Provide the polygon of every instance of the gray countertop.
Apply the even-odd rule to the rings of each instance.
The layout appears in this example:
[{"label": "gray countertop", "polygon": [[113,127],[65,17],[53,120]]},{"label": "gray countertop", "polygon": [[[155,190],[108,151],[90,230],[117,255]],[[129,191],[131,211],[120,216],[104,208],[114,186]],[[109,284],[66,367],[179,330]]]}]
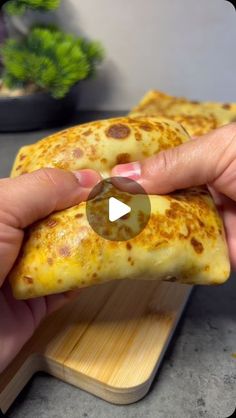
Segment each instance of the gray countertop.
[{"label": "gray countertop", "polygon": [[[7,413],[10,418],[81,418],[87,417],[92,418],[150,417],[165,418],[226,418],[231,416],[236,406],[236,284],[235,277],[231,277],[228,283],[219,287],[197,287],[194,291],[157,375],[147,396],[142,400],[132,405],[120,406],[112,405],[87,393],[44,374],[36,374]],[[31,143],[49,134],[54,130],[28,133],[8,134],[0,134],[0,177],[7,176],[10,170],[16,152],[21,145]],[[73,123],[78,123],[82,121],[105,117],[108,113],[91,112],[80,115]]]}]

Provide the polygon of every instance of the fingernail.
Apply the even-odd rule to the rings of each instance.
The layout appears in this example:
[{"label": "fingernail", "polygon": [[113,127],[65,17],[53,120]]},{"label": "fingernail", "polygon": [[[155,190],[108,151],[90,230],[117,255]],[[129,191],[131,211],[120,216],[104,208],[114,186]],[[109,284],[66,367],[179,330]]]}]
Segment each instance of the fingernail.
[{"label": "fingernail", "polygon": [[74,171],[73,173],[77,179],[81,187],[85,188],[89,188],[96,185],[96,184],[99,180],[99,175],[95,172],[93,170],[89,170],[85,169],[85,170]]},{"label": "fingernail", "polygon": [[122,164],[115,167],[115,174],[118,176],[125,177],[129,178],[133,180],[139,180],[141,176],[141,166],[139,162],[132,162],[134,163]]}]

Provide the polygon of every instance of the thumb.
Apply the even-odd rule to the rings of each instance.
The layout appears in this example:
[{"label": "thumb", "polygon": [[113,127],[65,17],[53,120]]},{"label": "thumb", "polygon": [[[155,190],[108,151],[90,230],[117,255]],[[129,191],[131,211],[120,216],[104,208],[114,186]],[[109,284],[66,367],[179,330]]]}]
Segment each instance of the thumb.
[{"label": "thumb", "polygon": [[0,180],[0,197],[1,201],[0,214],[0,222],[18,229],[22,229],[34,222],[46,216],[55,211],[67,208],[86,200],[91,189],[101,179],[99,174],[91,170],[83,170],[73,173],[62,170],[49,168],[44,168],[31,173],[23,175],[13,179],[4,179]]},{"label": "thumb", "polygon": [[212,132],[200,138],[197,138],[174,148],[170,148],[140,162],[131,163],[115,166],[112,172],[112,176],[121,176],[130,178],[138,182],[145,190],[148,194],[162,194],[169,193],[176,190],[200,185],[209,184],[218,191],[226,195],[236,201],[236,124],[230,124]]},{"label": "thumb", "polygon": [[0,197],[1,201],[0,208],[0,261],[1,265],[0,278],[0,287],[13,265],[19,252],[23,237],[23,228],[44,217],[55,211],[67,208],[77,204],[87,199],[90,190],[100,179],[100,175],[91,170],[83,170],[73,173],[57,169],[46,168],[11,179],[4,179],[0,180]]}]

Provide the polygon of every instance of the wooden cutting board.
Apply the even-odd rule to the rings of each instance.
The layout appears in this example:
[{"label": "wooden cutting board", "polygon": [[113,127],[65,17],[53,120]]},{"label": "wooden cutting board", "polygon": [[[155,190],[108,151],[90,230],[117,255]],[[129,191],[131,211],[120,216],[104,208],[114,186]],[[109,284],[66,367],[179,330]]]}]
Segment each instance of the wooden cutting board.
[{"label": "wooden cutting board", "polygon": [[35,372],[40,371],[46,371],[52,375],[113,403],[120,404],[128,404],[139,400],[147,393],[192,289],[190,286],[173,283],[162,283],[147,281],[119,281],[97,286],[83,290],[77,300],[54,314],[43,323],[33,337],[25,346],[14,361],[0,377],[0,409],[5,412]]}]

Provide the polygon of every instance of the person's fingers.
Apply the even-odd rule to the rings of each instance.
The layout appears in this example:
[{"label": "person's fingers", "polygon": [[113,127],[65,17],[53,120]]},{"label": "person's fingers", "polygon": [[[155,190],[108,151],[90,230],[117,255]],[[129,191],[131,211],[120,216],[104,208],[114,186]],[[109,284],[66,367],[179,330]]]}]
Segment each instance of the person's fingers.
[{"label": "person's fingers", "polygon": [[81,290],[43,297],[25,301],[17,300],[13,297],[9,282],[5,281],[0,292],[0,315],[1,319],[0,324],[0,375],[27,341],[33,334],[35,330],[47,314],[51,313],[58,309],[77,297]]},{"label": "person's fingers", "polygon": [[0,208],[0,259],[5,261],[1,263],[0,278],[0,287],[13,265],[19,252],[23,237],[23,228],[55,211],[63,209],[77,204],[87,199],[90,189],[102,179],[99,174],[91,170],[83,170],[73,173],[57,169],[41,169],[30,174],[26,174],[13,179],[4,179],[0,180],[0,197],[1,201]]},{"label": "person's fingers", "polygon": [[219,212],[222,216],[224,221],[225,229],[226,236],[228,245],[229,253],[232,269],[235,270],[236,268],[236,212],[235,201],[234,201],[223,195],[218,195],[215,200],[216,194],[213,190],[213,195],[217,208]]},{"label": "person's fingers", "polygon": [[86,200],[91,189],[95,184],[101,180],[100,176],[97,172],[90,170],[83,170],[73,173],[59,169],[45,168],[31,173],[23,175],[13,179],[4,179],[0,180],[0,194],[1,198],[0,215],[0,222],[4,223],[15,228],[22,229],[31,224],[35,221],[45,217],[53,212],[67,208]]},{"label": "person's fingers", "polygon": [[81,289],[77,289],[79,290],[75,290],[66,292],[60,294],[50,295],[46,297],[45,296],[47,307],[47,314],[50,314],[55,311],[67,304],[67,303],[72,302],[78,298],[81,292]]},{"label": "person's fingers", "polygon": [[236,201],[236,124],[231,124],[214,131],[200,138],[195,139],[175,148],[165,150],[154,156],[143,161],[119,165],[113,168],[112,173],[113,176],[121,176],[130,178],[140,183],[148,194],[162,194],[169,193],[175,190],[206,184],[210,184],[218,191],[225,194],[232,199]]}]

